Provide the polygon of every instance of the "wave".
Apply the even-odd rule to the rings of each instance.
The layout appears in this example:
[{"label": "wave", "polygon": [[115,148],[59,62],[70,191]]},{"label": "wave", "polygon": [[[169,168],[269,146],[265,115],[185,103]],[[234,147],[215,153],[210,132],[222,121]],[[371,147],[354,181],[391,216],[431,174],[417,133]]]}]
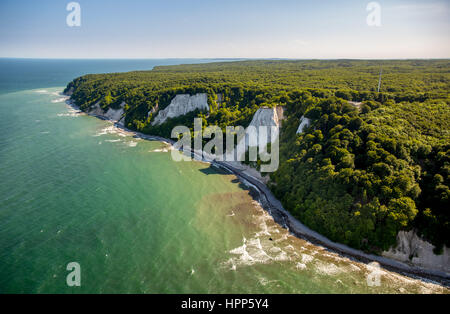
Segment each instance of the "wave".
[{"label": "wave", "polygon": [[174,149],[173,146],[168,146],[168,147],[156,149],[149,151],[150,152],[159,152],[166,153],[172,151]]},{"label": "wave", "polygon": [[50,101],[53,103],[61,103],[67,101],[68,97],[67,96],[65,97],[61,97]]},{"label": "wave", "polygon": [[112,134],[124,137],[128,136],[128,134],[124,131],[118,128],[113,125],[111,125],[102,129],[93,136],[98,137],[104,135]]},{"label": "wave", "polygon": [[316,270],[319,274],[328,275],[336,275],[341,273],[345,271],[346,270],[344,270],[332,263],[328,263],[318,262],[315,266]]},{"label": "wave", "polygon": [[307,268],[308,267],[304,264],[299,262],[297,262],[296,267],[298,270],[303,270]]},{"label": "wave", "polygon": [[110,124],[109,126],[105,127],[98,132],[94,135],[93,136],[97,137],[110,134],[117,135],[121,137],[133,136],[133,133],[129,132],[117,127],[111,122],[109,122]]},{"label": "wave", "polygon": [[[268,225],[273,219],[262,207],[257,201],[252,201],[253,204],[257,210],[257,215],[253,216],[259,228],[249,240],[243,236],[242,245],[229,251],[233,256],[227,260],[224,264],[230,267],[231,270],[235,270],[237,266],[250,266],[256,264],[266,264],[274,262],[279,262],[292,261],[298,258],[298,253],[296,253],[294,247],[284,242],[288,239],[288,232],[286,231],[281,234],[279,228],[276,224]],[[283,250],[279,245],[283,246],[287,250]]]},{"label": "wave", "polygon": [[79,117],[80,115],[84,115],[84,114],[81,110],[73,109],[72,107],[68,107],[68,111],[65,113],[60,113],[56,115],[59,117]]},{"label": "wave", "polygon": [[[97,137],[99,137],[105,135],[116,135],[120,137],[130,137],[134,134],[121,128],[118,127],[111,122],[108,122],[111,124],[106,127],[103,128],[95,134],[92,136]],[[135,147],[138,145],[138,141],[135,141],[132,140],[124,142],[128,147]],[[124,141],[121,139],[108,139],[110,140],[105,140],[105,142],[111,142],[109,143],[120,142]]]}]

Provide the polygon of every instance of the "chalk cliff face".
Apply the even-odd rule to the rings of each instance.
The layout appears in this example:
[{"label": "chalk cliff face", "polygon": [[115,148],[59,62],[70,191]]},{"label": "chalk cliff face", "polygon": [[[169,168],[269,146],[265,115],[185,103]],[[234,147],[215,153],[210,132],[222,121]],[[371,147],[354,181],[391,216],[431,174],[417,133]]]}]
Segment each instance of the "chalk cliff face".
[{"label": "chalk cliff face", "polygon": [[434,246],[420,238],[414,231],[404,232],[406,231],[401,231],[397,236],[397,245],[396,247],[382,253],[383,256],[396,260],[429,269],[442,271],[450,274],[450,249],[444,246],[443,254],[439,255],[434,254],[433,251]]},{"label": "chalk cliff face", "polygon": [[[281,123],[281,120],[278,114],[282,115],[283,109],[282,107],[277,107],[275,108],[260,108],[254,115],[249,127],[255,127],[259,138],[259,126],[273,127],[271,126],[276,127],[275,136],[271,138],[271,130],[267,128],[267,139],[263,139],[264,143],[268,144],[269,143],[274,143],[278,136]],[[247,142],[249,146],[256,146],[259,144],[251,140]]]},{"label": "chalk cliff face", "polygon": [[284,107],[282,106],[278,106],[274,109],[276,109],[277,116],[279,123],[279,125],[281,121],[285,119],[284,114]]},{"label": "chalk cliff face", "polygon": [[304,128],[308,126],[309,126],[310,122],[311,121],[307,118],[303,116],[302,116],[300,120],[300,124],[296,133],[299,134],[303,133]]},{"label": "chalk cliff face", "polygon": [[273,143],[277,140],[281,123],[282,118],[283,120],[283,114],[284,108],[280,106],[275,108],[261,108],[255,113],[249,126],[247,127],[245,136],[239,141],[232,151],[226,152],[224,156],[226,161],[233,161],[238,160],[243,157],[245,151],[248,147],[252,147],[259,146],[258,140],[259,140],[259,126],[275,127],[275,137],[271,137],[271,129],[267,128],[267,136],[263,141],[264,146],[269,143]]},{"label": "chalk cliff face", "polygon": [[117,109],[108,108],[106,114],[100,106],[100,102],[97,102],[88,112],[89,114],[103,117],[113,121],[122,121],[123,119],[124,110],[125,102],[122,102],[120,105],[121,108],[116,110]]},{"label": "chalk cliff face", "polygon": [[[246,131],[246,136],[240,140],[236,146],[240,146],[245,145],[245,148],[259,146],[259,126],[273,127],[277,128],[275,130],[274,137],[271,136],[271,129],[268,127],[266,132],[267,136],[266,138],[262,139],[263,146],[265,146],[269,143],[274,143],[277,139],[279,134],[279,130],[281,125],[281,121],[283,114],[283,107],[280,106],[275,108],[262,108],[258,109],[254,115],[252,120],[249,126]],[[233,151],[226,155],[227,161],[235,158],[239,158],[241,154],[236,152],[240,151],[235,149]]]},{"label": "chalk cliff face", "polygon": [[157,115],[151,125],[160,125],[164,123],[168,118],[172,118],[184,115],[197,109],[205,111],[209,111],[209,106],[207,102],[207,93],[202,93],[194,95],[182,94],[177,95],[171,102],[169,106],[163,110],[159,111]]},{"label": "chalk cliff face", "polygon": [[121,108],[116,110],[111,108],[109,108],[105,115],[108,119],[115,121],[120,121],[124,113],[124,108],[125,104],[123,101],[120,106]]},{"label": "chalk cliff face", "polygon": [[279,127],[280,122],[278,116],[277,109],[275,108],[259,108],[253,117],[252,122],[251,120],[250,126],[258,127],[261,126],[272,126]]},{"label": "chalk cliff face", "polygon": [[148,112],[147,117],[151,117],[149,116],[155,113],[159,110],[159,106],[157,103],[155,107],[154,107]]},{"label": "chalk cliff face", "polygon": [[104,112],[101,108],[100,106],[100,102],[97,102],[96,104],[88,109],[88,114],[99,116],[104,116]]}]

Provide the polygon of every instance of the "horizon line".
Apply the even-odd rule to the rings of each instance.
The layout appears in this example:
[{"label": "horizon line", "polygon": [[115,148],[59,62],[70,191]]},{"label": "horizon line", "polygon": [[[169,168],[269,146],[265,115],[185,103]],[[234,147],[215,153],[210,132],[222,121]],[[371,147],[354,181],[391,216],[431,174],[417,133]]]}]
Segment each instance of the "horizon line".
[{"label": "horizon line", "polygon": [[4,57],[0,56],[0,59],[10,59],[33,60],[180,60],[184,59],[197,60],[255,60],[253,61],[262,60],[329,60],[396,60],[449,60],[450,57],[424,57],[402,58],[348,58],[344,57],[336,58],[293,58],[271,57],[262,58],[252,57],[184,57],[159,57],[137,58],[117,57],[119,58],[103,57],[88,58],[56,57]]}]

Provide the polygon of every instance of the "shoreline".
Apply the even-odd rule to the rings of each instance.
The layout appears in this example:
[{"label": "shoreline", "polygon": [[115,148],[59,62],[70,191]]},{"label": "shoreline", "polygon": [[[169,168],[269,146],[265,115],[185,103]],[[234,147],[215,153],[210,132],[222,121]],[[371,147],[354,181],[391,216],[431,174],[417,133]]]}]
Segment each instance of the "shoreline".
[{"label": "shoreline", "polygon": [[[325,249],[358,262],[366,264],[372,262],[377,262],[385,269],[396,273],[416,279],[427,281],[447,287],[450,287],[450,274],[441,271],[426,269],[419,266],[411,266],[396,260],[363,252],[339,243],[334,242],[304,225],[289,213],[272,193],[265,183],[237,168],[229,163],[224,161],[206,160],[192,149],[190,152],[194,160],[208,163],[213,166],[236,176],[240,182],[249,188],[257,197],[252,196],[260,203],[262,207],[281,227],[286,229],[296,237],[310,242],[315,245],[321,246]],[[174,140],[165,138],[159,136],[146,134],[126,128],[123,124],[103,116],[90,114],[82,111],[85,114],[96,117],[100,119],[112,122],[114,126],[132,134],[133,137],[151,141],[157,141],[172,145],[176,142]],[[81,111],[70,98],[65,102],[70,106]]]}]

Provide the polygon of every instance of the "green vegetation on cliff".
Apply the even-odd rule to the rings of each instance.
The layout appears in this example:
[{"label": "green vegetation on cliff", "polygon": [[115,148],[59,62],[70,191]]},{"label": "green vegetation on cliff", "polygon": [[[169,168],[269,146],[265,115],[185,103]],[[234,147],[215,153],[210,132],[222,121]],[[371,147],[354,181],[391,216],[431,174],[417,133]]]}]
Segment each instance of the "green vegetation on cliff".
[{"label": "green vegetation on cliff", "polygon": [[[257,109],[263,106],[285,106],[285,119],[282,124],[280,142],[280,167],[271,177],[270,187],[286,208],[308,226],[335,241],[368,251],[378,253],[394,245],[398,231],[414,228],[440,250],[444,244],[450,246],[449,180],[450,174],[450,109],[449,104],[450,60],[368,61],[342,60],[326,61],[251,61],[158,67],[150,71],[83,76],[68,84],[67,91],[73,89],[72,99],[84,110],[100,101],[101,108],[116,108],[125,101],[125,122],[127,127],[147,133],[169,137],[173,126],[182,124],[192,126],[194,117],[203,117],[203,126],[218,125],[223,128],[228,125],[248,125]],[[207,93],[210,113],[197,111],[168,121],[160,126],[150,126],[157,111],[166,108],[175,96],[182,93]],[[302,116],[309,118],[312,123],[300,134],[295,134]],[[384,73],[381,93],[376,92],[381,65]],[[356,106],[348,101],[363,102]]]}]

